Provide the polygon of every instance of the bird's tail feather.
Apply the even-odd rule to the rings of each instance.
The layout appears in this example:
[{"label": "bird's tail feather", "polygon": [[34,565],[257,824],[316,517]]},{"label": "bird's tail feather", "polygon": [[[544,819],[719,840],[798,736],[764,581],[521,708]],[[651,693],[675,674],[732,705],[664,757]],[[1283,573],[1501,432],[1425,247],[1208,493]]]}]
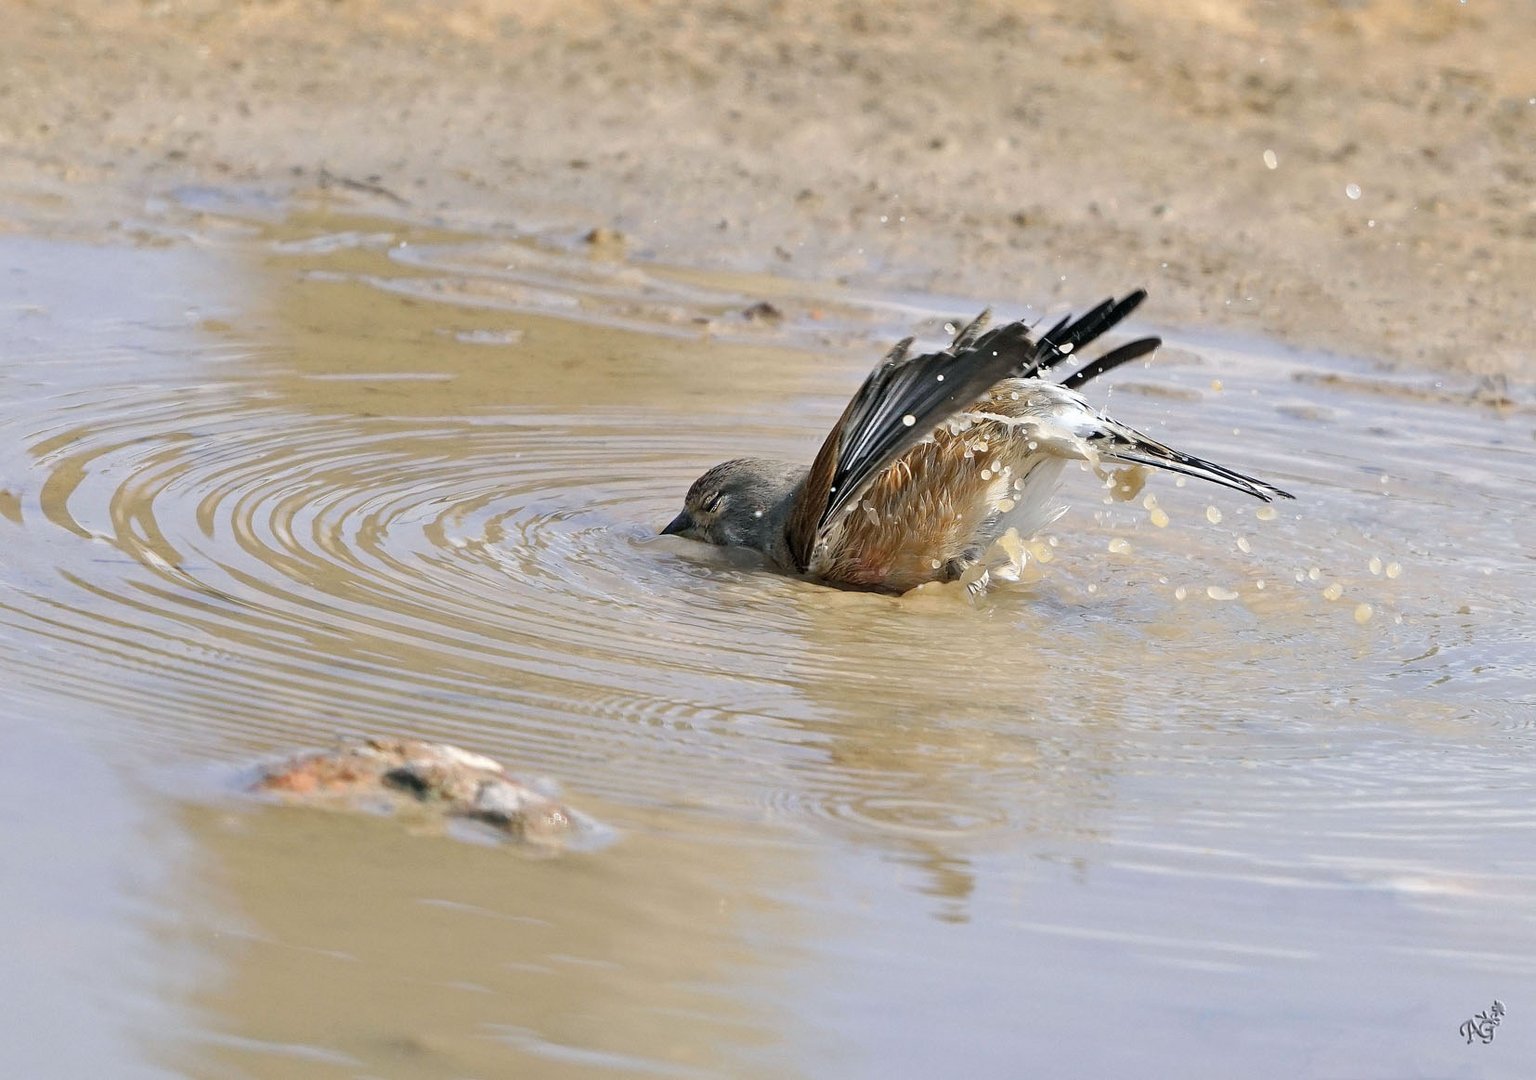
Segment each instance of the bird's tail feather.
[{"label": "bird's tail feather", "polygon": [[1148,466],[1197,478],[1244,493],[1265,502],[1270,502],[1277,498],[1292,499],[1292,494],[1265,482],[1197,457],[1179,452],[1133,429],[1116,423],[1089,439],[1103,460]]}]

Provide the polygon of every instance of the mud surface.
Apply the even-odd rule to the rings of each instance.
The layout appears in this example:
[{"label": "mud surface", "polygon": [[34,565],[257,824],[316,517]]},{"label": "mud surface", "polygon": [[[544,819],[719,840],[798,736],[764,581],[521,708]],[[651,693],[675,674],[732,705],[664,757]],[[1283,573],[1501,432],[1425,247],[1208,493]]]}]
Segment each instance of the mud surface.
[{"label": "mud surface", "polygon": [[476,227],[599,234],[642,259],[1040,304],[1088,299],[1143,283],[1155,294],[1149,317],[1174,325],[1255,327],[1291,343],[1448,370],[1533,376],[1536,332],[1528,315],[1536,264],[1536,3],[1211,4],[1193,0],[1020,4],[769,4],[421,3],[68,2],[13,5],[0,49],[1,222],[55,215],[55,225],[87,233],[134,219],[145,196],[187,184],[249,185],[273,194],[341,187],[397,209]]}]

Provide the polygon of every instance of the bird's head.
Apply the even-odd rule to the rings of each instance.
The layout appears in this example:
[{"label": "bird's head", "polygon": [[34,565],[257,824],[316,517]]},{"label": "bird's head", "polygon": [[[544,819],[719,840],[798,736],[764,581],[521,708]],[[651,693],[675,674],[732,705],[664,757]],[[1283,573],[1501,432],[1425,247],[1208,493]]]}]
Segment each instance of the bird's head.
[{"label": "bird's head", "polygon": [[742,546],[765,552],[771,551],[777,532],[782,532],[787,506],[804,475],[804,469],[781,462],[759,459],[735,459],[713,467],[692,484],[687,493],[682,511],[661,531],[663,535],[678,535],[720,546]]}]

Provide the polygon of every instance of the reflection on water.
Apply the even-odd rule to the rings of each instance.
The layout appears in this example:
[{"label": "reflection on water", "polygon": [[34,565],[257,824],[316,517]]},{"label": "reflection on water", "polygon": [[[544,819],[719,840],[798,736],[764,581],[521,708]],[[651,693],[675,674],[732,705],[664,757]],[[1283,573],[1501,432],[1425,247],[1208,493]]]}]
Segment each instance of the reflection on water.
[{"label": "reflection on water", "polygon": [[46,699],[8,682],[0,715],[0,745],[5,746],[6,776],[0,787],[0,945],[9,990],[0,1017],[6,1076],[35,1077],[111,1075],[135,1078],[167,1075],[152,1063],[164,1033],[186,1028],[191,1016],[182,998],[190,987],[216,973],[211,965],[185,946],[166,904],[184,870],[188,845],[145,795],[51,716]]},{"label": "reflection on water", "polygon": [[[153,1060],[217,1075],[938,1075],[958,1069],[1136,1074],[1150,1063],[1367,1076],[1464,1067],[1455,1025],[1497,995],[1512,1008],[1476,1075],[1516,1075],[1536,1036],[1518,1023],[1518,986],[1536,985],[1532,602],[1532,416],[1421,396],[1296,378],[1313,363],[1213,342],[1168,349],[1109,393],[1124,420],[1293,489],[1301,498],[1269,520],[1225,493],[1154,477],[1150,502],[1108,503],[1094,475],[1068,473],[1069,512],[1039,545],[1027,584],[982,598],[850,594],[770,575],[740,556],[653,535],[694,475],[730,452],[807,457],[885,341],[975,305],[798,294],[782,281],[719,279],[592,259],[582,252],[310,211],[282,220],[170,211],[158,246],[82,248],[9,238],[0,247],[14,299],[4,312],[0,410],[0,659],[42,706],[0,705],[11,724],[55,724],[171,793],[191,848],[165,903],[212,970],[164,1001],[197,1017],[188,1032],[149,1021]],[[390,824],[186,797],[178,769],[325,743],[338,733],[400,734],[454,742],[565,782],[571,800],[621,829],[603,852],[548,862],[406,834]],[[741,314],[766,297],[789,316],[773,326]],[[46,867],[42,842],[24,839],[27,863]]]},{"label": "reflection on water", "polygon": [[794,888],[799,859],[781,859],[776,848],[739,842],[726,827],[686,833],[662,826],[639,832],[610,858],[531,861],[509,857],[505,850],[402,835],[387,823],[278,809],[236,813],[193,808],[186,821],[207,856],[207,867],[240,914],[240,923],[206,937],[231,974],[197,1002],[218,1023],[198,1041],[199,1070],[216,1075],[332,1076],[384,1068],[390,1076],[582,1075],[614,1071],[663,1076],[782,1075],[772,1048],[787,1016],[775,1003],[789,995],[793,956],[757,947],[758,938],[796,940],[797,915],[757,891]]}]

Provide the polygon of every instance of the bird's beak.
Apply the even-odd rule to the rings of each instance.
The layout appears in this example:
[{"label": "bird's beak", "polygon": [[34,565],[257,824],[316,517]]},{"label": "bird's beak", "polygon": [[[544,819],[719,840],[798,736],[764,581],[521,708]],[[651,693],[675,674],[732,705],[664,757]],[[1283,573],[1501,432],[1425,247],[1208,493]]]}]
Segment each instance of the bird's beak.
[{"label": "bird's beak", "polygon": [[660,535],[682,535],[694,528],[695,523],[689,512],[685,509],[678,514],[673,520],[662,529]]}]

